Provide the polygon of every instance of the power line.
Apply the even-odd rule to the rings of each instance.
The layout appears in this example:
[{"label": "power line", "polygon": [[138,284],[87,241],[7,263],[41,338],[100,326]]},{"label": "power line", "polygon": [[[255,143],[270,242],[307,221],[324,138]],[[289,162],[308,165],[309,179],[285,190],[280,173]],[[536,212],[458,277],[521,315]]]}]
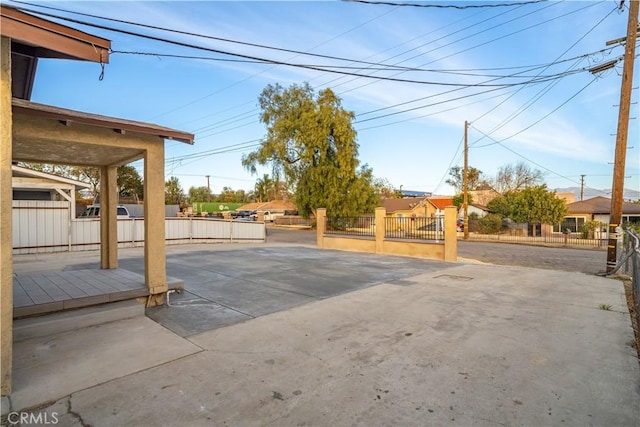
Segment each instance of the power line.
[{"label": "power line", "polygon": [[[321,58],[343,61],[355,62],[370,65],[382,65],[379,63],[375,63],[328,55],[317,54],[289,49],[247,42],[219,37],[184,31],[146,24],[89,14],[64,9],[25,2],[17,0],[10,0],[16,3],[52,10],[98,19],[139,27],[195,37],[260,48],[265,49]],[[108,29],[97,24],[93,24],[75,20],[71,18],[67,18],[31,9],[18,8],[22,10],[70,21],[103,29]],[[126,31],[120,30],[110,29],[112,31]],[[135,35],[137,34],[126,32],[130,35]],[[246,57],[238,54],[236,56]]]},{"label": "power line", "polygon": [[[22,10],[79,24],[128,35],[188,48],[248,59],[268,64],[280,65],[311,70],[352,76],[377,80],[440,86],[460,87],[479,86],[503,86],[501,85],[494,85],[474,84],[442,82],[395,78],[396,77],[377,76],[337,70],[302,64],[298,64],[266,58],[226,51],[168,39],[160,37],[143,34],[121,29],[112,28],[101,25],[33,10],[20,8]],[[532,81],[513,83],[513,85],[534,83]],[[358,60],[343,59],[341,60],[359,62]]]},{"label": "power line", "polygon": [[534,0],[514,3],[492,4],[470,5],[451,5],[433,4],[411,3],[401,3],[381,1],[359,0],[341,0],[347,2],[360,3],[374,5],[380,5],[393,6],[406,7],[429,8],[456,9],[460,10],[478,8],[485,8],[508,7],[519,6],[544,2],[549,0]]}]

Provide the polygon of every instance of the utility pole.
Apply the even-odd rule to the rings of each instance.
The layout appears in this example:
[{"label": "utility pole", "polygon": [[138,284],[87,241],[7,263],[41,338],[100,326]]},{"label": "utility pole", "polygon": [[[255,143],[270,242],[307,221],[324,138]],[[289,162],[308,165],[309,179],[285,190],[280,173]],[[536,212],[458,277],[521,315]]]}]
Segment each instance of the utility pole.
[{"label": "utility pole", "polygon": [[582,174],[581,177],[581,184],[580,197],[580,201],[583,201],[584,199],[584,188],[585,176],[587,175]]},{"label": "utility pole", "polygon": [[468,123],[465,119],[464,130],[464,158],[463,181],[463,206],[464,220],[463,224],[464,230],[464,240],[468,240],[469,236],[468,217]]},{"label": "utility pole", "polygon": [[635,51],[638,28],[638,15],[640,0],[629,0],[629,12],[622,81],[620,99],[613,176],[611,206],[609,226],[609,238],[607,252],[607,273],[615,268],[617,261],[618,239],[616,233],[621,225],[624,187],[624,179],[629,120]]},{"label": "utility pole", "polygon": [[207,202],[210,202],[211,195],[210,184],[210,175],[206,175],[207,183],[208,192],[207,195]]}]

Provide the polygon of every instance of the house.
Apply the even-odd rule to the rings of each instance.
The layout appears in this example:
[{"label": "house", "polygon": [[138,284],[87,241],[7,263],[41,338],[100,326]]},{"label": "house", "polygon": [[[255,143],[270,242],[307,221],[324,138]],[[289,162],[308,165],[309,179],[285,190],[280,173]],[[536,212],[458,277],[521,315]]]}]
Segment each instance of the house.
[{"label": "house", "polygon": [[[468,205],[467,210],[469,216],[472,217],[482,218],[483,217],[490,213],[489,209],[485,206],[477,203],[473,203]],[[464,215],[463,209],[459,209],[458,218],[463,219]]]},{"label": "house", "polygon": [[[600,196],[585,200],[567,204],[567,214],[564,219],[562,224],[554,225],[554,232],[560,232],[560,226],[564,229],[569,229],[574,232],[579,232],[582,226],[586,223],[592,221],[596,221],[602,223],[604,231],[610,222],[611,199]],[[631,223],[640,224],[640,204],[624,202],[622,208],[622,224]]]},{"label": "house", "polygon": [[72,220],[76,215],[76,192],[90,188],[89,184],[51,174],[33,170],[15,165],[12,165],[12,181],[13,201],[64,201],[68,202]]},{"label": "house", "polygon": [[1,395],[11,395],[12,379],[13,327],[12,185],[13,164],[20,161],[53,164],[67,164],[71,161],[76,165],[100,168],[102,205],[107,207],[100,219],[100,269],[118,269],[117,227],[116,208],[118,200],[117,187],[117,167],[144,158],[145,223],[144,228],[144,283],[148,291],[150,304],[161,304],[167,289],[164,209],[155,208],[164,205],[164,146],[166,138],[193,145],[193,134],[152,124],[76,111],[30,102],[39,57],[87,61],[104,65],[109,63],[110,41],[24,12],[18,8],[1,4],[0,9],[0,298]]},{"label": "house", "polygon": [[501,195],[495,190],[491,188],[486,189],[478,190],[473,190],[469,191],[470,199],[471,204],[475,204],[483,206],[487,206],[491,200]]},{"label": "house", "polygon": [[397,217],[428,217],[443,214],[445,207],[453,205],[453,198],[449,196],[433,196],[435,197],[411,198],[396,199],[392,198],[383,200],[382,204],[386,211],[386,216]]}]

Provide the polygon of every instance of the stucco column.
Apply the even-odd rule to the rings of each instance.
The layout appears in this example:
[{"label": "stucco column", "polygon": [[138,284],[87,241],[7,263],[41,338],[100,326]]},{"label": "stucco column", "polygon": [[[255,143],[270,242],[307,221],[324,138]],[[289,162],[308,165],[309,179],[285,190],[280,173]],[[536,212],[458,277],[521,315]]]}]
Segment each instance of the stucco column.
[{"label": "stucco column", "polygon": [[114,269],[118,268],[117,242],[117,204],[118,200],[117,189],[117,166],[106,166],[101,168],[100,191],[100,224],[101,246],[101,269]]},{"label": "stucco column", "polygon": [[318,208],[316,211],[316,224],[317,246],[320,248],[324,248],[324,235],[326,223],[326,208]]},{"label": "stucco column", "polygon": [[158,295],[150,300],[150,305],[163,304],[163,295],[168,289],[166,275],[165,221],[164,141],[160,140],[157,144],[151,144],[145,153],[144,164],[144,224],[145,244],[144,248],[145,262],[145,281],[151,295]]},{"label": "stucco column", "polygon": [[384,253],[384,242],[386,231],[386,209],[383,207],[377,207],[375,210],[375,238],[376,242],[375,247],[376,254],[380,254]]},{"label": "stucco column", "polygon": [[0,338],[1,354],[1,396],[8,396],[11,392],[13,328],[13,286],[12,255],[12,173],[11,169],[12,155],[12,125],[11,82],[11,47],[9,38],[2,37],[0,47],[1,64],[0,77],[0,312],[1,334]]},{"label": "stucco column", "polygon": [[449,262],[457,262],[457,230],[456,226],[457,218],[457,208],[454,206],[449,206],[444,208],[444,261]]}]

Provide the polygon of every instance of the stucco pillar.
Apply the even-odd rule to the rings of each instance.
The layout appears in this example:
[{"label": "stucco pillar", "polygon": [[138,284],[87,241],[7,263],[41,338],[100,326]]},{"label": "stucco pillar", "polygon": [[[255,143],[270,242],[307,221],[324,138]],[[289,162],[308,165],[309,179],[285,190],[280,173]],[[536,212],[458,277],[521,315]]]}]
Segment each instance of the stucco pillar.
[{"label": "stucco pillar", "polygon": [[449,262],[457,262],[457,230],[456,226],[457,218],[457,208],[454,206],[449,206],[444,209],[444,248],[444,261]]},{"label": "stucco pillar", "polygon": [[145,153],[144,164],[144,224],[145,244],[144,248],[145,262],[145,282],[151,295],[159,295],[149,301],[151,305],[161,304],[163,300],[163,295],[168,289],[166,275],[165,221],[164,140],[156,144],[151,144]]},{"label": "stucco pillar", "polygon": [[118,200],[117,187],[117,166],[106,166],[101,168],[100,191],[100,224],[101,246],[101,269],[114,269],[118,268],[117,242],[117,204]]},{"label": "stucco pillar", "polygon": [[11,392],[13,328],[13,282],[12,259],[12,173],[11,169],[12,157],[12,130],[11,77],[11,47],[9,38],[2,37],[0,47],[1,66],[0,75],[0,312],[1,334],[0,338],[1,354],[1,396],[8,396]]},{"label": "stucco pillar", "polygon": [[317,244],[318,248],[324,248],[324,235],[326,224],[326,208],[318,208],[316,211],[316,226]]},{"label": "stucco pillar", "polygon": [[375,210],[375,238],[376,242],[375,247],[376,254],[380,254],[384,253],[384,242],[386,231],[386,209],[383,207],[377,207]]}]

